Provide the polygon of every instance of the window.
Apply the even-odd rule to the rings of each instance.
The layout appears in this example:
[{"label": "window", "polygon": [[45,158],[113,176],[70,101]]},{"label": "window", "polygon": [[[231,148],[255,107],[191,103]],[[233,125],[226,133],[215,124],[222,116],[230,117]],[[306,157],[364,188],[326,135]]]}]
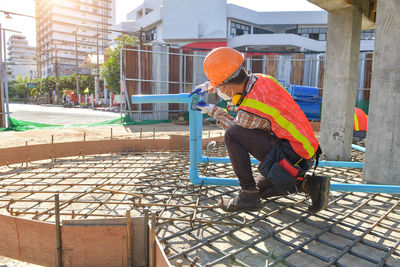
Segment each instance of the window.
[{"label": "window", "polygon": [[319,40],[319,34],[317,33],[310,33],[309,36],[310,39]]},{"label": "window", "polygon": [[157,39],[157,28],[152,28],[154,29],[151,29],[147,31],[145,31],[145,37],[146,41],[152,41]]},{"label": "window", "polygon": [[299,32],[297,31],[301,29],[296,28],[292,28],[294,29],[286,30],[285,33],[292,33],[296,34]]},{"label": "window", "polygon": [[247,25],[235,22],[231,22],[230,35],[233,36],[237,36],[246,34],[250,34],[251,33],[251,29],[249,25]]},{"label": "window", "polygon": [[253,27],[253,34],[272,34],[273,32],[271,31],[256,27]]},{"label": "window", "polygon": [[321,41],[325,41],[326,40],[326,36],[327,28],[323,27],[325,28],[298,28],[287,30],[286,33],[294,33],[304,37],[312,39]]},{"label": "window", "polygon": [[361,40],[374,40],[375,38],[375,30],[373,29],[371,30],[366,30],[361,32]]}]

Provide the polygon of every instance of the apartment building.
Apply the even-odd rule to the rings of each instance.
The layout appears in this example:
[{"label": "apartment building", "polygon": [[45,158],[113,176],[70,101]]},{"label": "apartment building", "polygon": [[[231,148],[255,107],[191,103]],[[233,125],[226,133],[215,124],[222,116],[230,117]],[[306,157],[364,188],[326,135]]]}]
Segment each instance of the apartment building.
[{"label": "apartment building", "polygon": [[[146,0],[127,15],[127,20],[119,25],[122,29],[140,32],[143,40],[152,43],[165,43],[182,47],[212,48],[224,45],[244,51],[286,51],[290,52],[309,51],[325,52],[326,46],[327,20],[327,11],[301,11],[279,12],[260,12],[232,4],[228,4],[226,0]],[[374,30],[367,30],[362,32],[360,50],[365,51],[373,50],[374,42]]]},{"label": "apartment building", "polygon": [[32,78],[36,78],[36,47],[30,46],[28,45],[28,41],[24,35],[17,34],[13,34],[7,42],[7,76],[8,80],[15,80],[17,76],[22,75]]},{"label": "apartment building", "polygon": [[78,65],[80,74],[90,74],[91,70],[81,66],[87,54],[103,54],[110,41],[111,30],[111,26],[115,25],[116,0],[36,0],[37,53],[38,77],[70,75],[75,72]]}]

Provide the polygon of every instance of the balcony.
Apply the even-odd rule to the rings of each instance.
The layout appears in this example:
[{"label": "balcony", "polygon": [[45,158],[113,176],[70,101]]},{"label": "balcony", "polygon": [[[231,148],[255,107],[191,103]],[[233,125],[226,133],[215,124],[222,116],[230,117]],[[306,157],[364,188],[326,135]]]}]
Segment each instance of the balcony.
[{"label": "balcony", "polygon": [[141,29],[141,28],[145,28],[158,22],[161,20],[161,15],[160,8],[158,8],[148,13],[135,21],[134,26],[134,28],[130,30],[137,31]]},{"label": "balcony", "polygon": [[308,38],[293,34],[249,34],[247,35],[236,36],[228,39],[227,43],[229,47],[237,48],[240,47],[252,47],[250,46],[258,47],[269,48],[269,50],[274,50],[274,47],[288,47],[299,50],[301,49],[305,49],[313,51],[325,51],[326,47],[326,41],[318,41]]}]

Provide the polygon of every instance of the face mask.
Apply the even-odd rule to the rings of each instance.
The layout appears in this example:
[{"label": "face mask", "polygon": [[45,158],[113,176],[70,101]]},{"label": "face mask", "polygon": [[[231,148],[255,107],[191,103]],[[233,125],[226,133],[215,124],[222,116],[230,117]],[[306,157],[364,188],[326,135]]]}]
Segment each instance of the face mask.
[{"label": "face mask", "polygon": [[230,100],[231,98],[231,97],[227,95],[219,90],[218,89],[217,95],[218,93],[218,96],[225,100]]}]

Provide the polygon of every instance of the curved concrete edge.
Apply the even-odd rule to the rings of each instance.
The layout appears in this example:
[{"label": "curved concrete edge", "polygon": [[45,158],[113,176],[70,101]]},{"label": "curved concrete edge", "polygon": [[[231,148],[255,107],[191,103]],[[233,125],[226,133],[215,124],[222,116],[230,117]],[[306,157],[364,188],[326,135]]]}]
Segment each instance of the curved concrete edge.
[{"label": "curved concrete edge", "polygon": [[[41,144],[24,146],[7,148],[0,149],[0,166],[50,159],[65,157],[78,156],[124,152],[137,152],[160,151],[189,150],[189,136],[183,135],[171,135],[169,139],[116,139],[92,141],[70,142],[46,144]],[[204,148],[209,142],[214,141],[221,144],[223,141],[223,136],[218,137],[204,138],[202,143]]]}]

